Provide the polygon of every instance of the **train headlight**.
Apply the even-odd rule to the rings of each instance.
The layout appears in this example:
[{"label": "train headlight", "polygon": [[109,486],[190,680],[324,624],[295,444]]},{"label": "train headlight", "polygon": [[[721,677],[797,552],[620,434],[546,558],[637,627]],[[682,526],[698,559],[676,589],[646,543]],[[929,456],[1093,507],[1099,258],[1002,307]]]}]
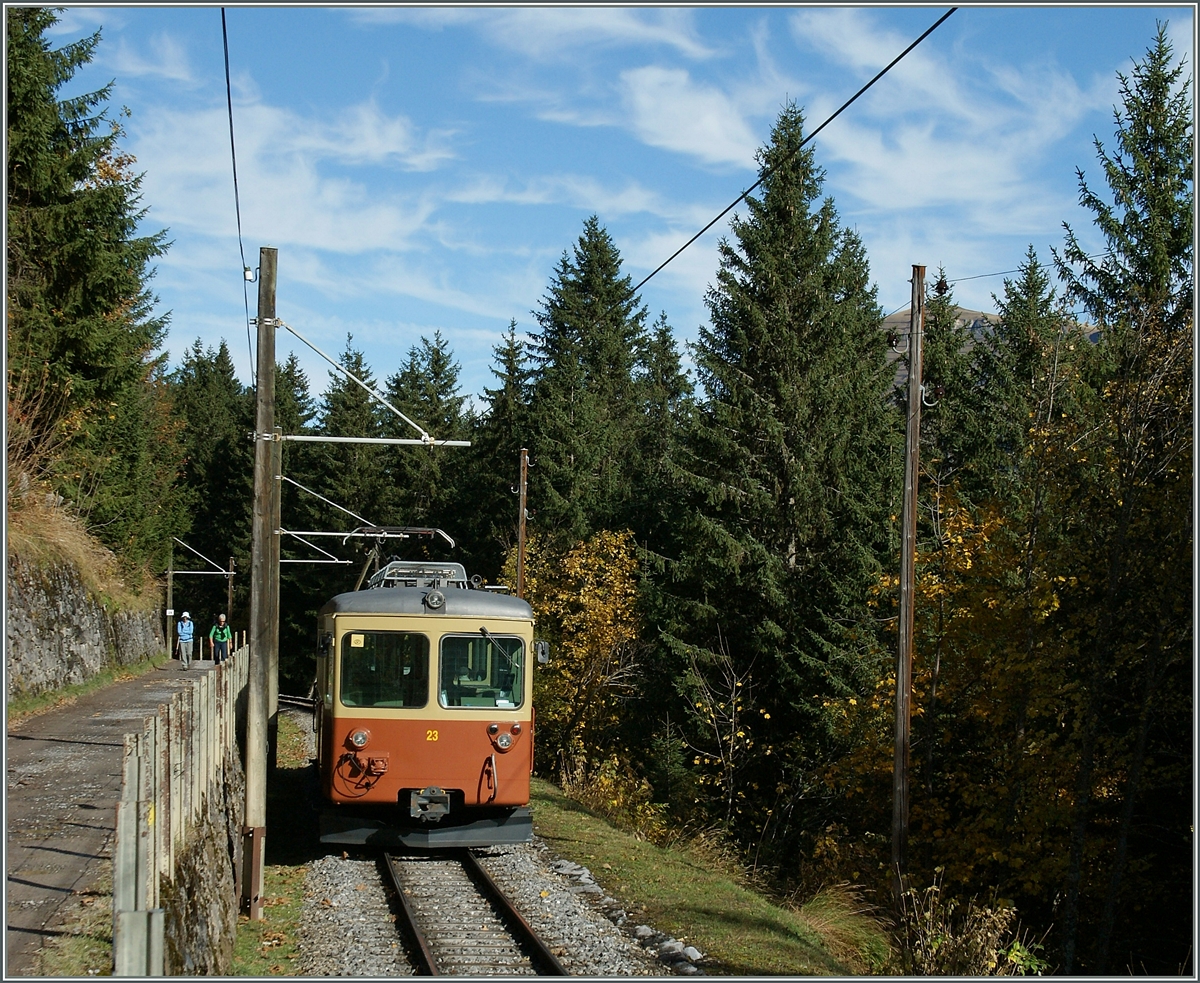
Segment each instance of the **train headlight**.
[{"label": "train headlight", "polygon": [[442,607],[445,602],[445,595],[439,590],[435,589],[428,592],[425,598],[425,602],[430,609],[436,610]]},{"label": "train headlight", "polygon": [[369,741],[370,736],[369,731],[361,729],[352,732],[349,737],[349,741],[354,748],[360,750],[366,747]]},{"label": "train headlight", "polygon": [[495,738],[497,747],[502,750],[506,750],[512,746],[513,738],[511,734],[506,733],[504,734],[500,734]]}]

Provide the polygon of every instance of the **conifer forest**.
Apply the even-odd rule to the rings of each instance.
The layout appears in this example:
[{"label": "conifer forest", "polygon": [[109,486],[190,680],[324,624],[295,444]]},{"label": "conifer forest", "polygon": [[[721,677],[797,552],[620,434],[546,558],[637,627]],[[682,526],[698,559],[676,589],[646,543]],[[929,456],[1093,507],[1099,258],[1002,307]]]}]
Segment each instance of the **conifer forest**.
[{"label": "conifer forest", "polygon": [[[463,393],[455,354],[439,331],[414,343],[402,365],[382,365],[347,335],[339,363],[440,439],[470,440],[470,448],[285,442],[282,474],[375,525],[441,527],[458,542],[414,538],[392,547],[398,557],[455,559],[489,583],[515,583],[518,454],[529,449],[527,593],[554,658],[537,676],[537,770],[646,836],[718,836],[781,897],[848,882],[882,912],[892,910],[890,838],[906,383],[883,323],[866,249],[826,193],[803,106],[787,104],[757,156],[763,183],[738,207],[705,298],[709,319],[688,351],[678,345],[669,315],[644,306],[600,217],[589,217],[551,270],[536,310],[515,317],[494,352],[492,387]],[[1193,110],[1190,79],[1163,32],[1142,41],[1093,161],[1077,161],[1079,208],[1064,219],[1061,246],[1013,258],[988,329],[973,332],[957,319],[950,269],[929,270],[923,377],[932,397],[921,418],[907,883],[955,902],[1016,909],[1022,947],[1046,973],[1190,973],[1194,965],[1193,334]],[[187,312],[160,312],[150,280],[170,233],[137,234],[146,206],[107,89],[64,100],[59,91],[94,54],[100,35],[55,50],[44,34],[56,15],[43,8],[8,8],[7,468],[10,509],[28,484],[55,492],[132,574],[193,566],[171,537],[237,569],[230,621],[248,626],[255,393],[237,378],[228,347],[195,343],[175,366],[158,351],[167,330],[188,335]],[[293,435],[413,436],[346,377],[308,378],[293,357],[276,368],[276,425]],[[319,545],[352,564],[282,565],[280,691],[305,695],[313,681],[316,611],[333,594],[353,588],[366,554],[332,537]],[[348,530],[360,524],[290,482],[282,485],[283,526],[297,530]],[[225,608],[226,579],[199,576],[186,584],[187,605],[203,619]],[[1089,222],[1103,237],[1103,254],[1086,254],[1076,235]],[[305,545],[284,540],[283,559],[314,558]]]}]

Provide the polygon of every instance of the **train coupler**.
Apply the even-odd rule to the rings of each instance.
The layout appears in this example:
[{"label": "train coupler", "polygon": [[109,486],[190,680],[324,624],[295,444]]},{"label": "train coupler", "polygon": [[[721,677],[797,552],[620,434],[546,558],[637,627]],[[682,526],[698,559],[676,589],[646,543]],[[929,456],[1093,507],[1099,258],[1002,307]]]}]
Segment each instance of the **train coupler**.
[{"label": "train coupler", "polygon": [[443,789],[436,787],[428,787],[419,791],[413,790],[410,795],[410,815],[423,821],[438,821],[450,813],[450,795]]}]

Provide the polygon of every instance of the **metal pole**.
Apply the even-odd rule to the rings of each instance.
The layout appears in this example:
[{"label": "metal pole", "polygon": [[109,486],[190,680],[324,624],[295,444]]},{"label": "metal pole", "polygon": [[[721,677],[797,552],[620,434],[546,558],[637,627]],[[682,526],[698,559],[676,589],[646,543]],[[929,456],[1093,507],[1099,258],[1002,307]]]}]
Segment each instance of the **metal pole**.
[{"label": "metal pole", "polygon": [[251,920],[262,920],[263,851],[266,819],[266,787],[268,700],[268,678],[270,654],[270,566],[273,534],[271,501],[273,484],[271,436],[274,428],[275,320],[277,249],[267,247],[260,248],[260,271],[258,301],[255,441],[250,629],[246,756],[246,792],[243,831],[243,874],[241,882],[241,907]]},{"label": "metal pole", "polygon": [[925,266],[913,265],[910,316],[908,398],[902,527],[899,614],[899,642],[896,677],[892,844],[893,890],[897,903],[906,886],[907,845],[909,818],[909,758],[911,715],[911,677],[913,650],[915,565],[922,372],[922,350]]},{"label": "metal pole", "polygon": [[227,624],[232,625],[232,606],[233,590],[234,558],[230,556],[228,568],[229,574],[227,578],[227,603],[226,608]]},{"label": "metal pole", "polygon": [[281,536],[279,532],[281,524],[281,485],[282,453],[281,428],[274,426],[271,447],[271,534],[270,545],[271,551],[268,573],[270,580],[268,625],[270,636],[268,645],[269,663],[267,683],[268,705],[268,774],[275,771],[277,753],[278,709],[280,560]]},{"label": "metal pole", "polygon": [[526,519],[528,451],[523,447],[520,452],[518,545],[517,564],[517,578],[516,593],[519,598],[524,598],[525,574]]}]

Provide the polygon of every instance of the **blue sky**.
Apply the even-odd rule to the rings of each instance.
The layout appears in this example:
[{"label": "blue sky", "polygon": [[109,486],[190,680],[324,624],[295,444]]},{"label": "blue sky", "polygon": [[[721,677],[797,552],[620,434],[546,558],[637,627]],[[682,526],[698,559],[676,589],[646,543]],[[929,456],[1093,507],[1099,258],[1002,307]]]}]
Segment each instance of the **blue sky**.
[{"label": "blue sky", "polygon": [[[936,19],[946,7],[335,8],[227,7],[243,240],[251,266],[262,244],[279,248],[278,314],[331,355],[342,351],[349,331],[379,379],[398,369],[411,346],[441,330],[462,366],[462,391],[474,396],[491,383],[492,350],[513,317],[527,331],[557,262],[594,212],[612,235],[636,283],[756,179],[755,155],[785,100],[796,100],[814,127]],[[1092,134],[1111,147],[1118,71],[1127,73],[1153,37],[1156,20],[1168,20],[1177,55],[1193,57],[1193,8],[1140,6],[963,7],[812,143],[843,222],[862,236],[885,313],[907,305],[911,264],[944,265],[961,306],[990,311],[1003,278],[978,276],[1014,268],[1031,242],[1046,262],[1069,220],[1088,248],[1100,246],[1079,203],[1075,167],[1102,188]],[[68,7],[51,37],[55,45],[103,28],[96,59],[72,82],[72,92],[114,81],[113,106],[130,108],[125,143],[143,170],[147,230],[168,229],[173,246],[159,262],[154,288],[172,320],[166,346],[172,366],[193,340],[228,341],[243,382],[251,379],[232,181],[220,17],[218,7]],[[641,291],[652,318],[664,310],[682,346],[708,318],[703,296],[714,275],[721,223]],[[284,332],[279,335],[280,361],[294,348],[316,394],[328,384],[324,363]]]}]

